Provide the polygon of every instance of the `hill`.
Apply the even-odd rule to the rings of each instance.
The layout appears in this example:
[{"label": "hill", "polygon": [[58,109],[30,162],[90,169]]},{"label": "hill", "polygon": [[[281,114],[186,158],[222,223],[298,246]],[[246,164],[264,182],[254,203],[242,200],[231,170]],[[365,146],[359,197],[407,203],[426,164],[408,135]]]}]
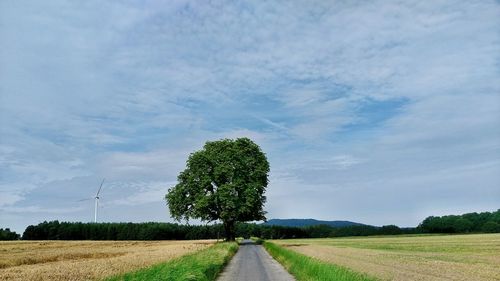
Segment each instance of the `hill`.
[{"label": "hill", "polygon": [[312,219],[271,219],[266,222],[262,225],[275,225],[279,226],[298,227],[304,227],[318,225],[326,225],[334,227],[360,226],[364,226],[365,224],[355,222],[347,221],[341,221],[337,220],[333,221],[328,221]]}]

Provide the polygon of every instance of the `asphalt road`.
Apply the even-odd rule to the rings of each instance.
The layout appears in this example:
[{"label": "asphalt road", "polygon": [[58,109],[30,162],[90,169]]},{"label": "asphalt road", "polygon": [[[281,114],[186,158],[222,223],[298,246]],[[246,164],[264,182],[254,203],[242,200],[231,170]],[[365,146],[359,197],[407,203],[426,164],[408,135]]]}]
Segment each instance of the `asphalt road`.
[{"label": "asphalt road", "polygon": [[251,240],[244,240],[240,245],[239,250],[230,262],[217,281],[295,281],[294,277],[287,272],[283,267],[266,252],[263,246],[254,244]]}]

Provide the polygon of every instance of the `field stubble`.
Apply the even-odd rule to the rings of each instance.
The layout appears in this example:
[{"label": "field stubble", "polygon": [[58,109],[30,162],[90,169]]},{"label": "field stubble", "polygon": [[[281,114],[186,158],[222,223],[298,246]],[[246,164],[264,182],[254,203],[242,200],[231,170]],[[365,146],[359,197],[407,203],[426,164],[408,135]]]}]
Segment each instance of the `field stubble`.
[{"label": "field stubble", "polygon": [[165,261],[206,248],[216,242],[211,240],[199,240],[197,241],[13,241],[0,243],[0,280],[96,280],[106,277],[131,271]]},{"label": "field stubble", "polygon": [[436,281],[447,280],[469,280],[485,281],[500,280],[500,234],[479,234],[477,235],[409,236],[358,238],[317,239],[275,240],[274,242],[287,248],[321,260],[350,268],[356,271],[366,273],[384,280],[395,280],[399,281],[422,280]]}]

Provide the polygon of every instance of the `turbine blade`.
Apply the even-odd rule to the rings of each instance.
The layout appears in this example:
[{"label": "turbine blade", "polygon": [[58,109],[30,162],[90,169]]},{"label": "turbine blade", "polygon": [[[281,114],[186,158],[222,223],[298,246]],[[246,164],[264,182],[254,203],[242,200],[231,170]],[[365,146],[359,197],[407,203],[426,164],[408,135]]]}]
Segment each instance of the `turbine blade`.
[{"label": "turbine blade", "polygon": [[99,188],[96,194],[96,197],[98,197],[103,185],[105,179],[103,179]]},{"label": "turbine blade", "polygon": [[86,199],[82,199],[75,201],[78,202],[79,202],[91,200],[94,198],[87,198]]}]

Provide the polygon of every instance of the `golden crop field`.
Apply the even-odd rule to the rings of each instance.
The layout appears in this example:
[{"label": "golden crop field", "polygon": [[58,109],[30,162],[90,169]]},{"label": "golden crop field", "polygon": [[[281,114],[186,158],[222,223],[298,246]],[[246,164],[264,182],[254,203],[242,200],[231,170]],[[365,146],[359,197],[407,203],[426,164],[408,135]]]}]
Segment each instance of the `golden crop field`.
[{"label": "golden crop field", "polygon": [[0,242],[0,280],[95,280],[145,267],[171,259],[206,248],[216,241],[210,240],[200,240],[196,241],[14,241]]},{"label": "golden crop field", "polygon": [[287,248],[324,261],[350,268],[355,271],[366,273],[384,280],[410,281],[414,280],[439,281],[443,280],[468,281],[487,281],[500,280],[500,234],[479,234],[475,235],[461,235],[393,236],[362,238],[297,239],[285,240],[274,240],[273,242]]}]

